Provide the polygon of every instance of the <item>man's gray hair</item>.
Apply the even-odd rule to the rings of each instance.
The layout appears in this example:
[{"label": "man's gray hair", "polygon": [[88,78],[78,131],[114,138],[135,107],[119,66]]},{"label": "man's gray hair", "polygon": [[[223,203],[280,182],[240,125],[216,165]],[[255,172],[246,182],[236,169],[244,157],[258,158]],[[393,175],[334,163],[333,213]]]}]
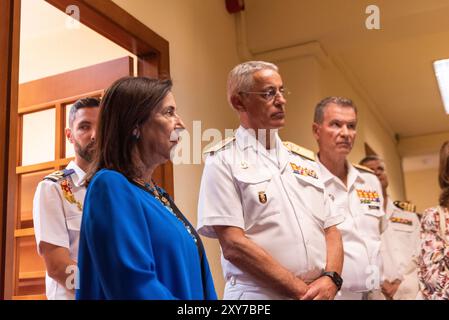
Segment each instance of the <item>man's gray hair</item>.
[{"label": "man's gray hair", "polygon": [[324,116],[324,112],[327,106],[332,103],[343,107],[349,107],[353,109],[356,115],[357,115],[357,109],[352,100],[350,99],[344,98],[342,97],[332,96],[326,98],[322,100],[316,105],[314,115],[314,122],[319,124],[323,122]]},{"label": "man's gray hair", "polygon": [[263,61],[248,61],[238,65],[232,69],[228,76],[227,89],[227,95],[228,103],[232,106],[231,98],[241,92],[250,90],[253,85],[253,74],[259,71],[267,69],[272,70],[278,72],[278,68],[275,64]]}]

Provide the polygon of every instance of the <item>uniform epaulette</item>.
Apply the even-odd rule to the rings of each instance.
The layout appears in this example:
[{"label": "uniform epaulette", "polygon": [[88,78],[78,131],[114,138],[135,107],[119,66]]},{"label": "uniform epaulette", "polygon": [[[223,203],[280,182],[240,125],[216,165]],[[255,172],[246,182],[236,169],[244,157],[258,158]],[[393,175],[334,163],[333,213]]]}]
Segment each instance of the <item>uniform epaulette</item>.
[{"label": "uniform epaulette", "polygon": [[416,205],[415,205],[408,201],[400,201],[398,200],[393,202],[395,206],[405,211],[407,211],[411,212],[416,213]]},{"label": "uniform epaulette", "polygon": [[203,151],[204,154],[217,152],[236,139],[235,138],[233,135],[233,137],[229,137],[210,147]]},{"label": "uniform epaulette", "polygon": [[310,150],[295,144],[289,141],[284,141],[283,143],[284,145],[289,151],[301,156],[310,160],[315,161],[315,154],[314,152]]},{"label": "uniform epaulette", "polygon": [[56,171],[44,177],[44,180],[50,180],[54,182],[56,182],[70,175],[76,172],[75,171],[74,169],[64,169],[62,170]]},{"label": "uniform epaulette", "polygon": [[353,163],[352,165],[356,168],[362,171],[367,172],[373,174],[375,174],[375,172],[369,168],[365,166],[358,164]]}]

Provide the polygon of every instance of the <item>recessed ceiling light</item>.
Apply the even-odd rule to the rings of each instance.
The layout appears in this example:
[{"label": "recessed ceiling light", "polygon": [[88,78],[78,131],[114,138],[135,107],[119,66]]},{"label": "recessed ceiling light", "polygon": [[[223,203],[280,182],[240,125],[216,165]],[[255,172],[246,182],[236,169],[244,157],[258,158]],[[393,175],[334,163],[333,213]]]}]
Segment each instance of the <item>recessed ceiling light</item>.
[{"label": "recessed ceiling light", "polygon": [[438,82],[439,88],[446,114],[449,114],[449,59],[445,59],[443,60],[438,60],[434,62],[433,61],[433,65],[436,77]]}]

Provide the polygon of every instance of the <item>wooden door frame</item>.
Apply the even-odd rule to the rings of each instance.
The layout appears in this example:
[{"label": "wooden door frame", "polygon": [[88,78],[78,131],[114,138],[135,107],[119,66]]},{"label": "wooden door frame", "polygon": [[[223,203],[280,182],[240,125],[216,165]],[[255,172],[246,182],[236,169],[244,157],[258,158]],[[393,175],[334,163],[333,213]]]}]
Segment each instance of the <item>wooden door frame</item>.
[{"label": "wooden door frame", "polygon": [[[20,27],[20,0],[0,0],[0,74],[5,75],[0,78],[0,148],[2,148],[0,155],[0,251],[0,299],[10,299],[13,294],[13,282],[8,280],[13,279],[13,268],[14,254],[13,250],[16,197],[15,193],[7,190],[16,190],[17,184],[17,176],[15,170],[17,162],[17,121]],[[75,5],[79,8],[80,16],[80,22],[132,53],[138,57],[138,75],[154,77],[169,77],[169,43],[112,1],[96,0],[45,0],[50,4],[64,12],[68,6]],[[169,162],[163,169],[163,179],[165,187],[169,193],[173,194],[173,166]]]},{"label": "wooden door frame", "polygon": [[[13,257],[13,247],[11,242],[6,241],[14,235],[10,233],[14,231],[14,220],[7,219],[8,212],[14,210],[15,202],[15,194],[7,189],[16,190],[17,184],[17,179],[11,179],[11,172],[15,173],[16,145],[16,140],[9,137],[16,137],[17,126],[18,83],[20,20],[20,0],[4,0],[0,2],[0,73],[2,76],[0,78],[0,146],[1,150],[0,155],[0,234],[0,273],[1,277],[0,282],[0,298],[7,298],[6,293],[11,293],[12,285],[11,281],[6,281],[6,279],[12,279],[12,261],[9,257]],[[5,278],[8,273],[11,278]]]}]

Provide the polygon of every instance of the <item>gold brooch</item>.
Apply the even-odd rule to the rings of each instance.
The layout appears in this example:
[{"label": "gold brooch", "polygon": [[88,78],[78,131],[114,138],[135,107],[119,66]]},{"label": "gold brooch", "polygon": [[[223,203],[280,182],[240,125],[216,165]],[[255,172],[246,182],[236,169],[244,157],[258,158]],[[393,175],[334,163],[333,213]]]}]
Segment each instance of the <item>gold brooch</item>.
[{"label": "gold brooch", "polygon": [[262,191],[258,193],[260,203],[265,204],[267,201],[267,197],[264,191]]},{"label": "gold brooch", "polygon": [[69,182],[67,181],[69,180],[63,180],[60,185],[63,192],[64,197],[68,202],[72,204],[76,204],[79,210],[82,211],[82,204],[77,200],[75,198],[73,193]]}]

